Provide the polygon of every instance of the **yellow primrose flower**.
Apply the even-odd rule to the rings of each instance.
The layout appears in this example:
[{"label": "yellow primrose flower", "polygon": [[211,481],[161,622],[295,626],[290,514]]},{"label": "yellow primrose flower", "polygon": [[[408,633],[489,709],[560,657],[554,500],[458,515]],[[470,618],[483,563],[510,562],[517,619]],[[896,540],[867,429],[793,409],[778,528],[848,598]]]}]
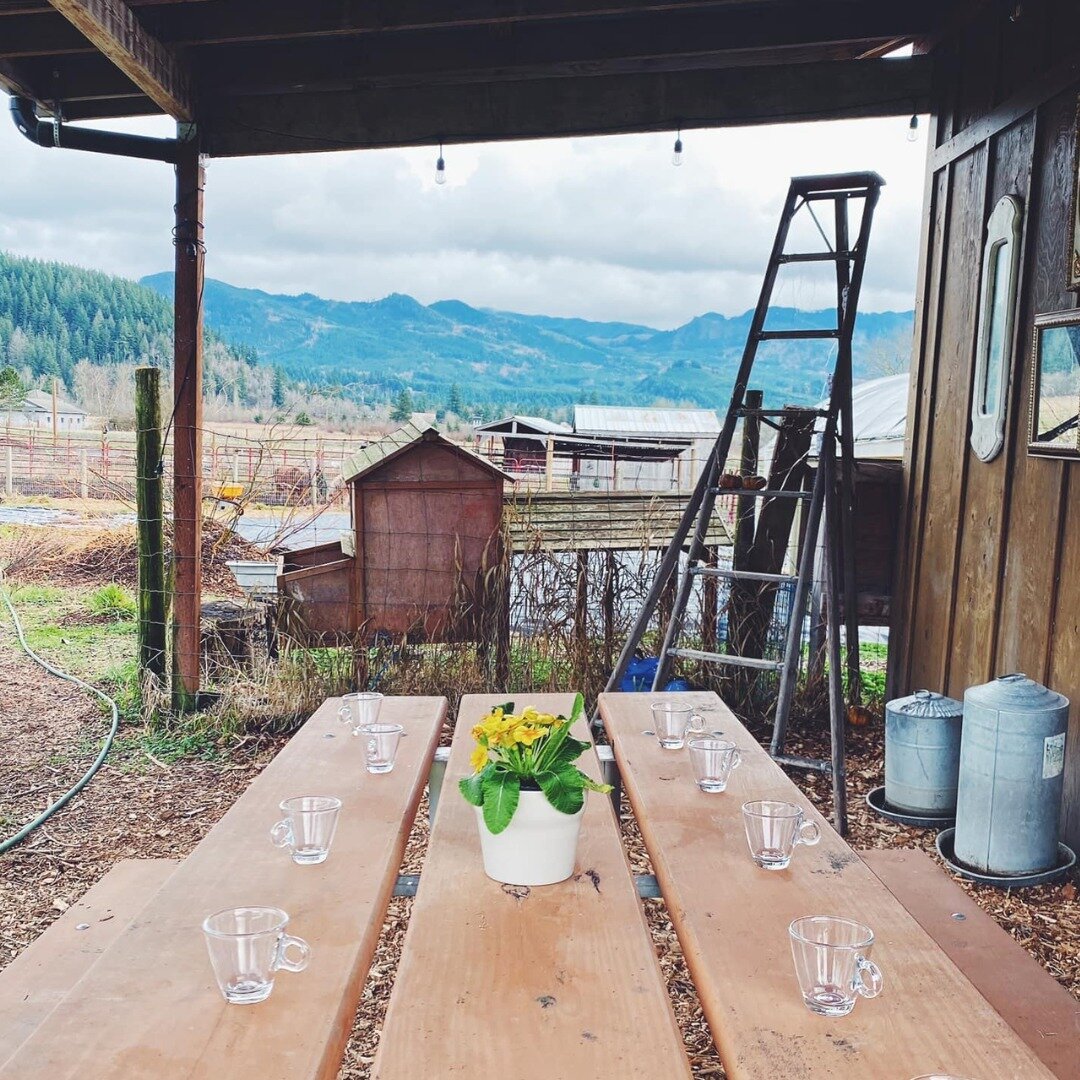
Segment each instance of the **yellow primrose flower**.
[{"label": "yellow primrose flower", "polygon": [[516,742],[522,745],[529,746],[538,739],[544,736],[547,732],[537,726],[522,725],[516,729],[515,736]]},{"label": "yellow primrose flower", "polygon": [[488,763],[488,753],[486,748],[482,746],[477,746],[473,751],[470,758],[470,763],[475,773],[481,772]]}]

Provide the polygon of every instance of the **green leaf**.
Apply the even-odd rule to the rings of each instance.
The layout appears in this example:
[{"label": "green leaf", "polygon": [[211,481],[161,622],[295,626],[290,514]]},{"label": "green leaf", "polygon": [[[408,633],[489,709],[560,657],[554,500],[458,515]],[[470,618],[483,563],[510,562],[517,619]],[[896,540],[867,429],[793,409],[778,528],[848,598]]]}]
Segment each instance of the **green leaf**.
[{"label": "green leaf", "polygon": [[584,714],[584,697],[580,692],[576,694],[570,717],[569,718],[571,725],[581,719]]},{"label": "green leaf", "polygon": [[514,714],[515,708],[515,704],[513,701],[509,701],[502,704],[502,705],[493,707],[490,711],[494,712],[496,708],[501,708],[504,715]]},{"label": "green leaf", "polygon": [[483,786],[483,773],[471,775],[459,781],[459,790],[468,803],[474,806],[482,806],[484,801]]},{"label": "green leaf", "polygon": [[483,790],[483,814],[486,825],[491,833],[497,835],[507,828],[515,812],[519,801],[520,791],[520,777],[515,773],[494,769],[490,775],[481,774]]},{"label": "green leaf", "polygon": [[568,815],[576,814],[582,808],[584,801],[582,778],[583,774],[574,767],[564,768],[558,771],[549,770],[539,774],[535,777],[550,804],[557,810]]},{"label": "green leaf", "polygon": [[580,770],[577,770],[582,779],[583,787],[591,791],[603,794],[609,794],[613,789],[612,785],[597,782]]}]

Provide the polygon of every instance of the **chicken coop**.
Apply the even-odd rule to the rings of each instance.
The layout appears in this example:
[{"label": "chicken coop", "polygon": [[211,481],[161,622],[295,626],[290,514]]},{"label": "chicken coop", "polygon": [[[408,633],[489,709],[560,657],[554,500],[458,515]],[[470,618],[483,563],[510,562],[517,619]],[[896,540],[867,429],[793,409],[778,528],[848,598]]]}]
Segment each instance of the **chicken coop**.
[{"label": "chicken coop", "polygon": [[501,538],[504,473],[433,429],[410,424],[358,452],[342,466],[343,479],[349,489],[351,528],[339,541],[288,552],[278,584],[283,624],[293,636],[322,642],[346,639],[372,640],[385,635],[397,640],[437,642],[474,639],[480,624],[501,604],[501,576],[496,572],[504,552]]}]

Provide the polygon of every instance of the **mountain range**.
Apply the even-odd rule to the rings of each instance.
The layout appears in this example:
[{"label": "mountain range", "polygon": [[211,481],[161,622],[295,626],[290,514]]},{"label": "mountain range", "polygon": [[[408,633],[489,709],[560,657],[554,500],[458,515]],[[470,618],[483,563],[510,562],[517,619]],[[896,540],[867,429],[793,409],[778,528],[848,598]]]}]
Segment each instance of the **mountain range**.
[{"label": "mountain range", "polygon": [[[278,295],[207,279],[204,292],[206,323],[222,339],[241,346],[296,380],[315,386],[337,386],[368,401],[388,400],[406,388],[428,405],[443,401],[453,385],[465,401],[537,409],[561,407],[572,401],[621,404],[684,402],[721,409],[728,398],[753,312],[730,317],[708,312],[671,331],[636,324],[530,315],[474,307],[455,299],[425,305],[408,295],[394,294],[372,302],[331,301],[311,294]],[[763,388],[771,404],[807,404],[822,398],[834,343],[787,340],[763,343],[752,383]],[[905,370],[911,341],[913,312],[860,313],[853,345],[855,381]],[[767,329],[803,330],[827,327],[836,314],[774,307]],[[140,283],[171,299],[172,273],[144,277]]]}]

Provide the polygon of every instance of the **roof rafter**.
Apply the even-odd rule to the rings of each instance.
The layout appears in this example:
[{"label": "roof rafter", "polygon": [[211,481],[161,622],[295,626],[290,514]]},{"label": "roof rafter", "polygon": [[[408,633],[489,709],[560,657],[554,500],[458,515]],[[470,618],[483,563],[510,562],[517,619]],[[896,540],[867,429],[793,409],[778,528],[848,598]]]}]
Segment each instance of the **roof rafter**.
[{"label": "roof rafter", "polygon": [[51,6],[70,22],[131,81],[164,111],[179,121],[193,121],[195,117],[189,73],[172,52],[144,28],[132,10],[121,0],[49,0]]}]

